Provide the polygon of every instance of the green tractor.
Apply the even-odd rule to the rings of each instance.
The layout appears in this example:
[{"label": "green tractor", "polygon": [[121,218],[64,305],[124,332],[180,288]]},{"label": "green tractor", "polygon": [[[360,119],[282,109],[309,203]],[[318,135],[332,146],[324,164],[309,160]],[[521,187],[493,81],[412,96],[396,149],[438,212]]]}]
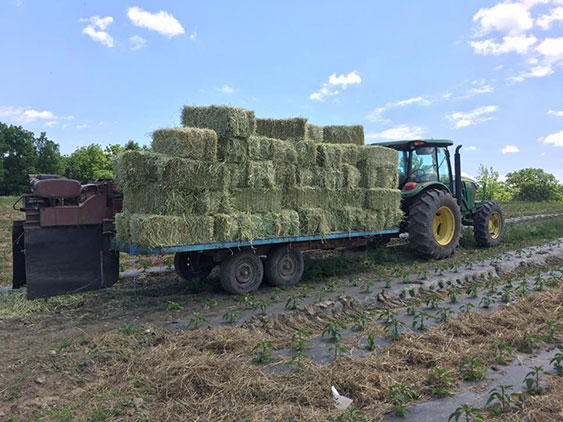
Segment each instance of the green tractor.
[{"label": "green tractor", "polygon": [[454,157],[455,165],[452,169],[448,147],[453,145],[453,141],[429,139],[430,140],[409,140],[376,144],[397,150],[399,154],[398,164],[399,184],[402,194],[402,207],[405,217],[401,225],[401,230],[408,233],[410,243],[417,254],[429,259],[443,259],[452,255],[459,243],[462,225],[472,226],[476,243],[484,247],[496,246],[501,242],[505,227],[505,219],[503,209],[496,201],[476,201],[476,183],[468,178],[462,178],[461,173],[460,145],[456,149]]}]

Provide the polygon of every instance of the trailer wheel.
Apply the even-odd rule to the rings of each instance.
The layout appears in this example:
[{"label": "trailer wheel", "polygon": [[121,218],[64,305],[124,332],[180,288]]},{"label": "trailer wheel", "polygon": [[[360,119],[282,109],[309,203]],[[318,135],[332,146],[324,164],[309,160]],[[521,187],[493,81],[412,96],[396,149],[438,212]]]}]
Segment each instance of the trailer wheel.
[{"label": "trailer wheel", "polygon": [[181,252],[177,252],[174,257],[174,267],[177,274],[182,278],[189,281],[197,278],[203,280],[210,274],[214,266],[213,260],[211,256],[206,255],[199,253]]},{"label": "trailer wheel", "polygon": [[275,248],[268,254],[265,265],[265,277],[267,282],[272,285],[281,287],[288,286],[293,286],[299,282],[302,276],[304,269],[304,261],[301,251],[293,247],[283,245]]},{"label": "trailer wheel", "polygon": [[262,282],[264,274],[264,267],[262,261],[258,255],[249,250],[247,251],[242,251],[230,256],[223,261],[220,272],[220,281],[224,290],[232,294],[238,295],[250,293],[256,290]]}]

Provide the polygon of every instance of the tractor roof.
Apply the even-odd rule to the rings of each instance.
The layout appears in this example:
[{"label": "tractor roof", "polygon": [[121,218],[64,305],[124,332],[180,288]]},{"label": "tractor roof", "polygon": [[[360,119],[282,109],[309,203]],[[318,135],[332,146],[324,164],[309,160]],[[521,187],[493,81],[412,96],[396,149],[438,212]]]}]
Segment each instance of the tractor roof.
[{"label": "tractor roof", "polygon": [[[375,143],[371,145],[375,145],[387,147],[399,150],[409,150],[416,146],[425,146],[432,147],[436,146],[441,147],[445,147],[453,145],[453,143],[451,140],[441,139],[417,139],[413,140],[403,140]],[[414,143],[418,143],[414,145]]]}]

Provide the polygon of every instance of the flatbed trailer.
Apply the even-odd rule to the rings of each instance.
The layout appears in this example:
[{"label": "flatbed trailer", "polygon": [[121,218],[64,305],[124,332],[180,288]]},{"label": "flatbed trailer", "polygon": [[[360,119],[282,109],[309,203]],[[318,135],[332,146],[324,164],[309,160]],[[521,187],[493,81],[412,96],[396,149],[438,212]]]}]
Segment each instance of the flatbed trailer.
[{"label": "flatbed trailer", "polygon": [[220,278],[223,288],[228,292],[234,294],[245,294],[256,290],[264,280],[274,286],[292,286],[300,281],[304,269],[303,252],[310,250],[364,247],[373,244],[377,244],[399,235],[399,228],[391,228],[378,231],[360,231],[333,233],[322,235],[279,237],[246,241],[217,242],[153,248],[112,240],[112,249],[132,255],[175,254],[174,265],[176,272],[183,278],[188,280],[206,278],[216,266],[220,265]]}]

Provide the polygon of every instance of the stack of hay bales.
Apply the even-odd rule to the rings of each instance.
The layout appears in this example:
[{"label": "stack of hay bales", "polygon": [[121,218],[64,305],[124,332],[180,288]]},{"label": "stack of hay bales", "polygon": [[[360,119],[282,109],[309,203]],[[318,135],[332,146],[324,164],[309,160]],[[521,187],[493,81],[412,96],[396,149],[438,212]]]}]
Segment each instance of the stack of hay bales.
[{"label": "stack of hay bales", "polygon": [[123,212],[116,216],[117,240],[143,246],[154,247],[229,241],[239,241],[305,235],[324,235],[335,232],[379,230],[395,226],[402,216],[400,209],[400,192],[397,188],[397,154],[394,150],[373,146],[363,146],[363,130],[361,126],[329,126],[324,128],[308,124],[306,119],[256,119],[253,112],[231,107],[183,107],[182,127],[160,129],[153,132],[152,152],[127,151],[114,160],[115,179],[122,188],[124,196]]}]

